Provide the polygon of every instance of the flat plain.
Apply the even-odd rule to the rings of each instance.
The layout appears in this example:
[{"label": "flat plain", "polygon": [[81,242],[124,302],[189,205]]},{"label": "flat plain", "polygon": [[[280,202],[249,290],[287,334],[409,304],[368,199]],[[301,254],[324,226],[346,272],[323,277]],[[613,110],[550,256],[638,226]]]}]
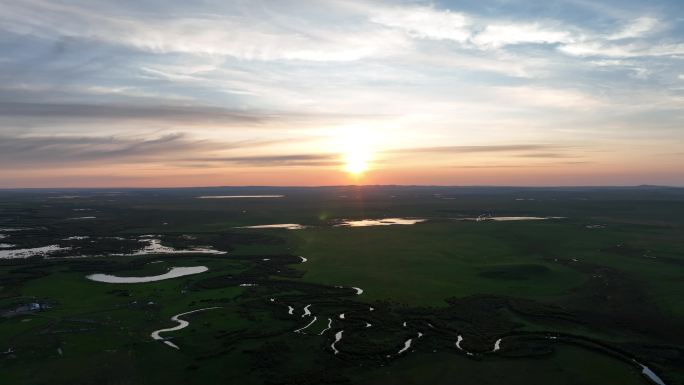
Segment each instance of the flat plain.
[{"label": "flat plain", "polygon": [[[235,188],[111,190],[5,190],[0,196],[0,383],[17,384],[492,384],[683,384],[684,380],[684,189],[647,186],[618,188],[354,187],[318,188]],[[110,283],[87,279],[92,274],[120,277],[160,277],[154,282]],[[205,271],[164,279],[173,268],[207,267]]]}]

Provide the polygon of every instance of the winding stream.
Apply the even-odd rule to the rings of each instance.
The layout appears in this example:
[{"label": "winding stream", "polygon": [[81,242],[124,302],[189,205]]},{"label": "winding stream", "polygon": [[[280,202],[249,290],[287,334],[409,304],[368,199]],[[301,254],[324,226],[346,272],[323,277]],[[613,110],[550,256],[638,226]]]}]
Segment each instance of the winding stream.
[{"label": "winding stream", "polygon": [[332,319],[330,318],[328,318],[328,323],[327,327],[320,332],[319,335],[323,335],[326,331],[331,329],[332,321]]},{"label": "winding stream", "polygon": [[161,340],[167,345],[171,347],[176,349],[180,349],[179,347],[170,341],[164,339],[164,338],[159,335],[163,333],[181,330],[189,325],[189,322],[184,320],[180,319],[182,316],[198,312],[221,308],[219,307],[211,307],[207,308],[204,308],[182,313],[176,315],[170,318],[171,320],[178,323],[178,325],[174,327],[170,328],[162,329],[157,330],[151,333],[151,337],[155,340]]},{"label": "winding stream", "polygon": [[[358,287],[349,287],[355,291],[356,295],[361,295],[364,291],[364,290]],[[343,289],[348,287],[338,285],[339,286],[334,286],[337,288],[341,288]]]},{"label": "winding stream", "polygon": [[653,382],[659,385],[666,385],[664,381],[658,376],[649,368],[646,366],[635,361],[642,369],[642,374],[648,378]]},{"label": "winding stream", "polygon": [[461,347],[461,344],[463,340],[462,334],[457,336],[457,341],[455,344],[456,347],[460,350],[466,353],[466,355],[471,356],[475,355],[474,354],[465,350]]},{"label": "winding stream", "polygon": [[399,355],[403,353],[408,350],[411,346],[412,342],[412,339],[405,340],[404,347],[397,352],[397,355]]},{"label": "winding stream", "polygon": [[336,344],[339,343],[342,338],[343,330],[341,330],[335,334],[335,340],[330,346],[336,356],[339,352],[340,351],[336,348]]},{"label": "winding stream", "polygon": [[317,321],[317,317],[315,316],[314,316],[312,321],[308,324],[301,328],[294,331],[296,333],[301,333],[301,331],[306,329],[312,325]]}]

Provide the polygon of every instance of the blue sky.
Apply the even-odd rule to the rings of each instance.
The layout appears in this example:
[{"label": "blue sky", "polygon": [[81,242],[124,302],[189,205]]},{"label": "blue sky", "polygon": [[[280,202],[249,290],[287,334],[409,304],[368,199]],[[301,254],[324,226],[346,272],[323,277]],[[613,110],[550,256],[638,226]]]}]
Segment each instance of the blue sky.
[{"label": "blue sky", "polygon": [[0,187],[35,186],[129,186],[237,184],[334,184],[350,182],[343,165],[353,159],[368,168],[362,183],[495,184],[684,184],[684,67],[684,5],[676,1],[219,1],[0,1]]}]

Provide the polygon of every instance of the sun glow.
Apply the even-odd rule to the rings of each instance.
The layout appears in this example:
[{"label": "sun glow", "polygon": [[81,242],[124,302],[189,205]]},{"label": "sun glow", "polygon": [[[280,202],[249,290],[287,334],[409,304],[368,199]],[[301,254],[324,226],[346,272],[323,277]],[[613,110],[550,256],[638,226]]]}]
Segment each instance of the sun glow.
[{"label": "sun glow", "polygon": [[344,127],[344,129],[340,130],[336,136],[336,146],[342,155],[342,160],[344,167],[344,171],[355,177],[359,177],[369,170],[373,155],[372,147],[375,140],[370,130],[356,127]]},{"label": "sun glow", "polygon": [[365,153],[358,151],[348,152],[345,156],[345,171],[351,174],[355,175],[359,175],[365,172],[368,168],[368,157]]}]

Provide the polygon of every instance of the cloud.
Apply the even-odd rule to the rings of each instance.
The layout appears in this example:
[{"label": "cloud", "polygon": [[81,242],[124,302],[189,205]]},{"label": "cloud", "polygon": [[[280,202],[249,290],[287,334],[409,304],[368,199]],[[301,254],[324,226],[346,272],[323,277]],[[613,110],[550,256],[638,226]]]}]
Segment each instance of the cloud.
[{"label": "cloud", "polygon": [[672,43],[654,44],[651,42],[632,42],[623,44],[597,40],[566,44],[558,48],[560,51],[572,56],[587,57],[631,58],[640,57],[658,57],[684,55],[684,43]]},{"label": "cloud", "polygon": [[571,89],[552,88],[540,86],[504,86],[495,88],[495,93],[500,97],[504,98],[521,106],[531,106],[553,108],[576,109],[585,109],[597,107],[604,104],[601,99],[591,94],[583,92],[579,90]]},{"label": "cloud", "polygon": [[378,11],[369,19],[375,23],[403,31],[413,37],[421,39],[448,40],[459,42],[463,42],[467,41],[471,34],[470,26],[471,24],[469,17],[464,14],[448,10],[440,11],[430,7],[396,7],[392,8],[386,8]]},{"label": "cloud", "polygon": [[664,29],[665,22],[656,18],[644,16],[629,21],[620,29],[609,34],[589,33],[584,32],[576,35],[574,39],[559,46],[559,51],[568,55],[580,57],[632,58],[647,57],[672,57],[684,54],[684,44],[667,38],[650,38],[657,32]]},{"label": "cloud", "polygon": [[[290,6],[274,3],[261,7],[242,1],[233,1],[226,4],[206,4],[202,12],[191,12],[178,4],[168,5],[165,9],[152,11],[142,6],[115,7],[104,11],[88,2],[57,3],[38,0],[27,0],[4,4],[4,18],[0,18],[0,28],[20,36],[31,35],[44,39],[65,38],[124,46],[155,54],[188,54],[206,57],[229,56],[243,60],[272,61],[348,62],[371,58],[391,57],[408,52],[417,53],[421,49],[410,40],[434,40],[454,42],[457,48],[496,49],[523,44],[562,44],[560,52],[575,56],[595,56],[605,52],[605,57],[634,56],[637,52],[614,42],[628,39],[643,38],[656,31],[664,22],[650,15],[628,20],[616,31],[602,33],[579,27],[577,20],[536,20],[532,17],[526,20],[507,20],[496,17],[482,18],[474,14],[427,6],[405,5],[389,6],[378,3],[356,2],[333,2],[295,3]],[[674,55],[682,53],[676,43],[659,42],[656,49],[637,49],[639,55]]]},{"label": "cloud", "polygon": [[[5,166],[22,167],[72,167],[91,166],[95,164],[162,164],[194,168],[213,167],[221,165],[238,165],[258,167],[277,166],[335,166],[340,164],[340,157],[336,154],[302,154],[225,156],[231,152],[245,153],[254,152],[259,148],[276,145],[293,144],[293,139],[256,139],[227,142],[223,141],[195,139],[184,133],[173,133],[159,136],[98,136],[42,135],[18,136],[0,135],[0,163]],[[295,142],[301,143],[302,139]]]},{"label": "cloud", "polygon": [[[307,18],[295,8],[287,7],[279,9],[259,8],[244,2],[237,2],[228,8],[215,7],[214,12],[142,12],[132,7],[127,9],[118,7],[116,12],[103,12],[87,2],[66,4],[33,0],[27,0],[23,2],[4,5],[5,18],[0,19],[0,28],[20,35],[31,34],[50,39],[56,35],[128,46],[144,51],[158,54],[181,53],[196,55],[225,55],[247,60],[353,61],[370,56],[382,56],[406,44],[404,37],[387,29],[361,28],[357,25],[331,25],[315,22],[316,18]],[[329,15],[334,15],[342,10],[328,7]],[[278,12],[277,22],[266,20],[274,17],[273,11]],[[312,3],[311,8],[319,7]]]},{"label": "cloud", "polygon": [[533,151],[555,149],[562,149],[567,147],[558,146],[546,144],[515,144],[513,145],[483,145],[461,146],[448,146],[426,147],[403,148],[386,151],[390,153],[456,153],[487,153],[510,152]]},{"label": "cloud", "polygon": [[185,161],[235,164],[264,167],[269,166],[335,166],[340,164],[340,156],[336,154],[290,154],[286,155],[273,155],[251,156],[229,157],[212,157],[187,159]]},{"label": "cloud", "polygon": [[[37,172],[55,165],[73,166],[111,164],[117,172],[135,174],[136,165],[182,167],[191,174],[204,164],[215,172],[249,166],[327,166],[339,163],[338,157],[318,153],[338,149],[324,139],[309,140],[352,125],[378,138],[378,149],[423,146],[378,153],[378,160],[397,157],[396,167],[410,167],[423,159],[437,167],[445,162],[488,159],[524,163],[545,163],[578,151],[543,143],[569,143],[586,138],[614,152],[601,156],[612,161],[640,143],[668,138],[671,144],[680,139],[682,93],[676,79],[684,80],[682,31],[670,4],[637,2],[618,6],[618,2],[558,1],[549,6],[529,2],[425,1],[343,0],[313,1],[209,0],[196,3],[173,1],[159,2],[0,0],[0,162],[7,173],[33,166]],[[300,140],[264,148],[241,140],[255,137],[267,139],[286,138]]]},{"label": "cloud", "polygon": [[520,23],[514,24],[493,24],[486,26],[484,30],[473,38],[472,42],[478,47],[486,49],[491,48],[500,48],[507,45],[511,45],[527,43],[545,44],[564,43],[574,41],[570,32],[556,29],[535,23],[528,24]]},{"label": "cloud", "polygon": [[653,31],[659,23],[658,19],[651,17],[641,17],[631,21],[631,22],[622,29],[608,36],[608,40],[617,40],[629,38],[634,38],[641,37],[649,32]]},{"label": "cloud", "polygon": [[224,127],[265,127],[271,124],[299,124],[332,120],[338,122],[347,119],[374,119],[382,116],[377,115],[357,113],[270,111],[254,109],[234,109],[200,105],[170,104],[175,101],[165,101],[169,104],[150,105],[151,98],[139,98],[139,104],[125,103],[109,103],[102,101],[97,104],[71,103],[9,102],[0,100],[0,118],[12,119],[42,125],[47,122],[54,124],[62,121],[73,122],[83,121],[87,123],[94,121],[110,124],[122,121],[167,123],[174,125],[220,125]]},{"label": "cloud", "polygon": [[143,105],[121,104],[87,104],[73,103],[69,104],[47,103],[17,103],[0,101],[0,116],[7,117],[23,117],[35,119],[41,118],[46,119],[64,118],[81,119],[104,119],[108,120],[125,119],[146,120],[155,119],[179,121],[214,121],[248,123],[257,123],[272,117],[265,113],[252,113],[215,107],[201,106],[167,105]]},{"label": "cloud", "polygon": [[577,165],[588,164],[593,163],[586,161],[563,161],[559,162],[549,162],[530,164],[512,164],[508,163],[504,164],[476,165],[459,165],[453,166],[454,168],[467,169],[503,169],[512,168],[516,169],[521,168],[538,168],[555,167],[559,165]]},{"label": "cloud", "polygon": [[93,163],[115,163],[138,162],[169,161],[183,158],[202,153],[222,152],[231,149],[247,149],[272,144],[271,140],[250,140],[231,142],[222,142],[192,139],[182,133],[172,133],[150,138],[134,136],[123,137],[118,136],[58,136],[54,135],[30,136],[0,136],[0,162],[5,166],[23,166],[34,167],[38,165],[50,166],[57,165],[65,165],[76,166]]},{"label": "cloud", "polygon": [[553,159],[576,158],[580,158],[583,156],[575,154],[555,153],[545,152],[547,153],[536,153],[532,152],[534,153],[517,154],[516,157],[530,158]]}]

